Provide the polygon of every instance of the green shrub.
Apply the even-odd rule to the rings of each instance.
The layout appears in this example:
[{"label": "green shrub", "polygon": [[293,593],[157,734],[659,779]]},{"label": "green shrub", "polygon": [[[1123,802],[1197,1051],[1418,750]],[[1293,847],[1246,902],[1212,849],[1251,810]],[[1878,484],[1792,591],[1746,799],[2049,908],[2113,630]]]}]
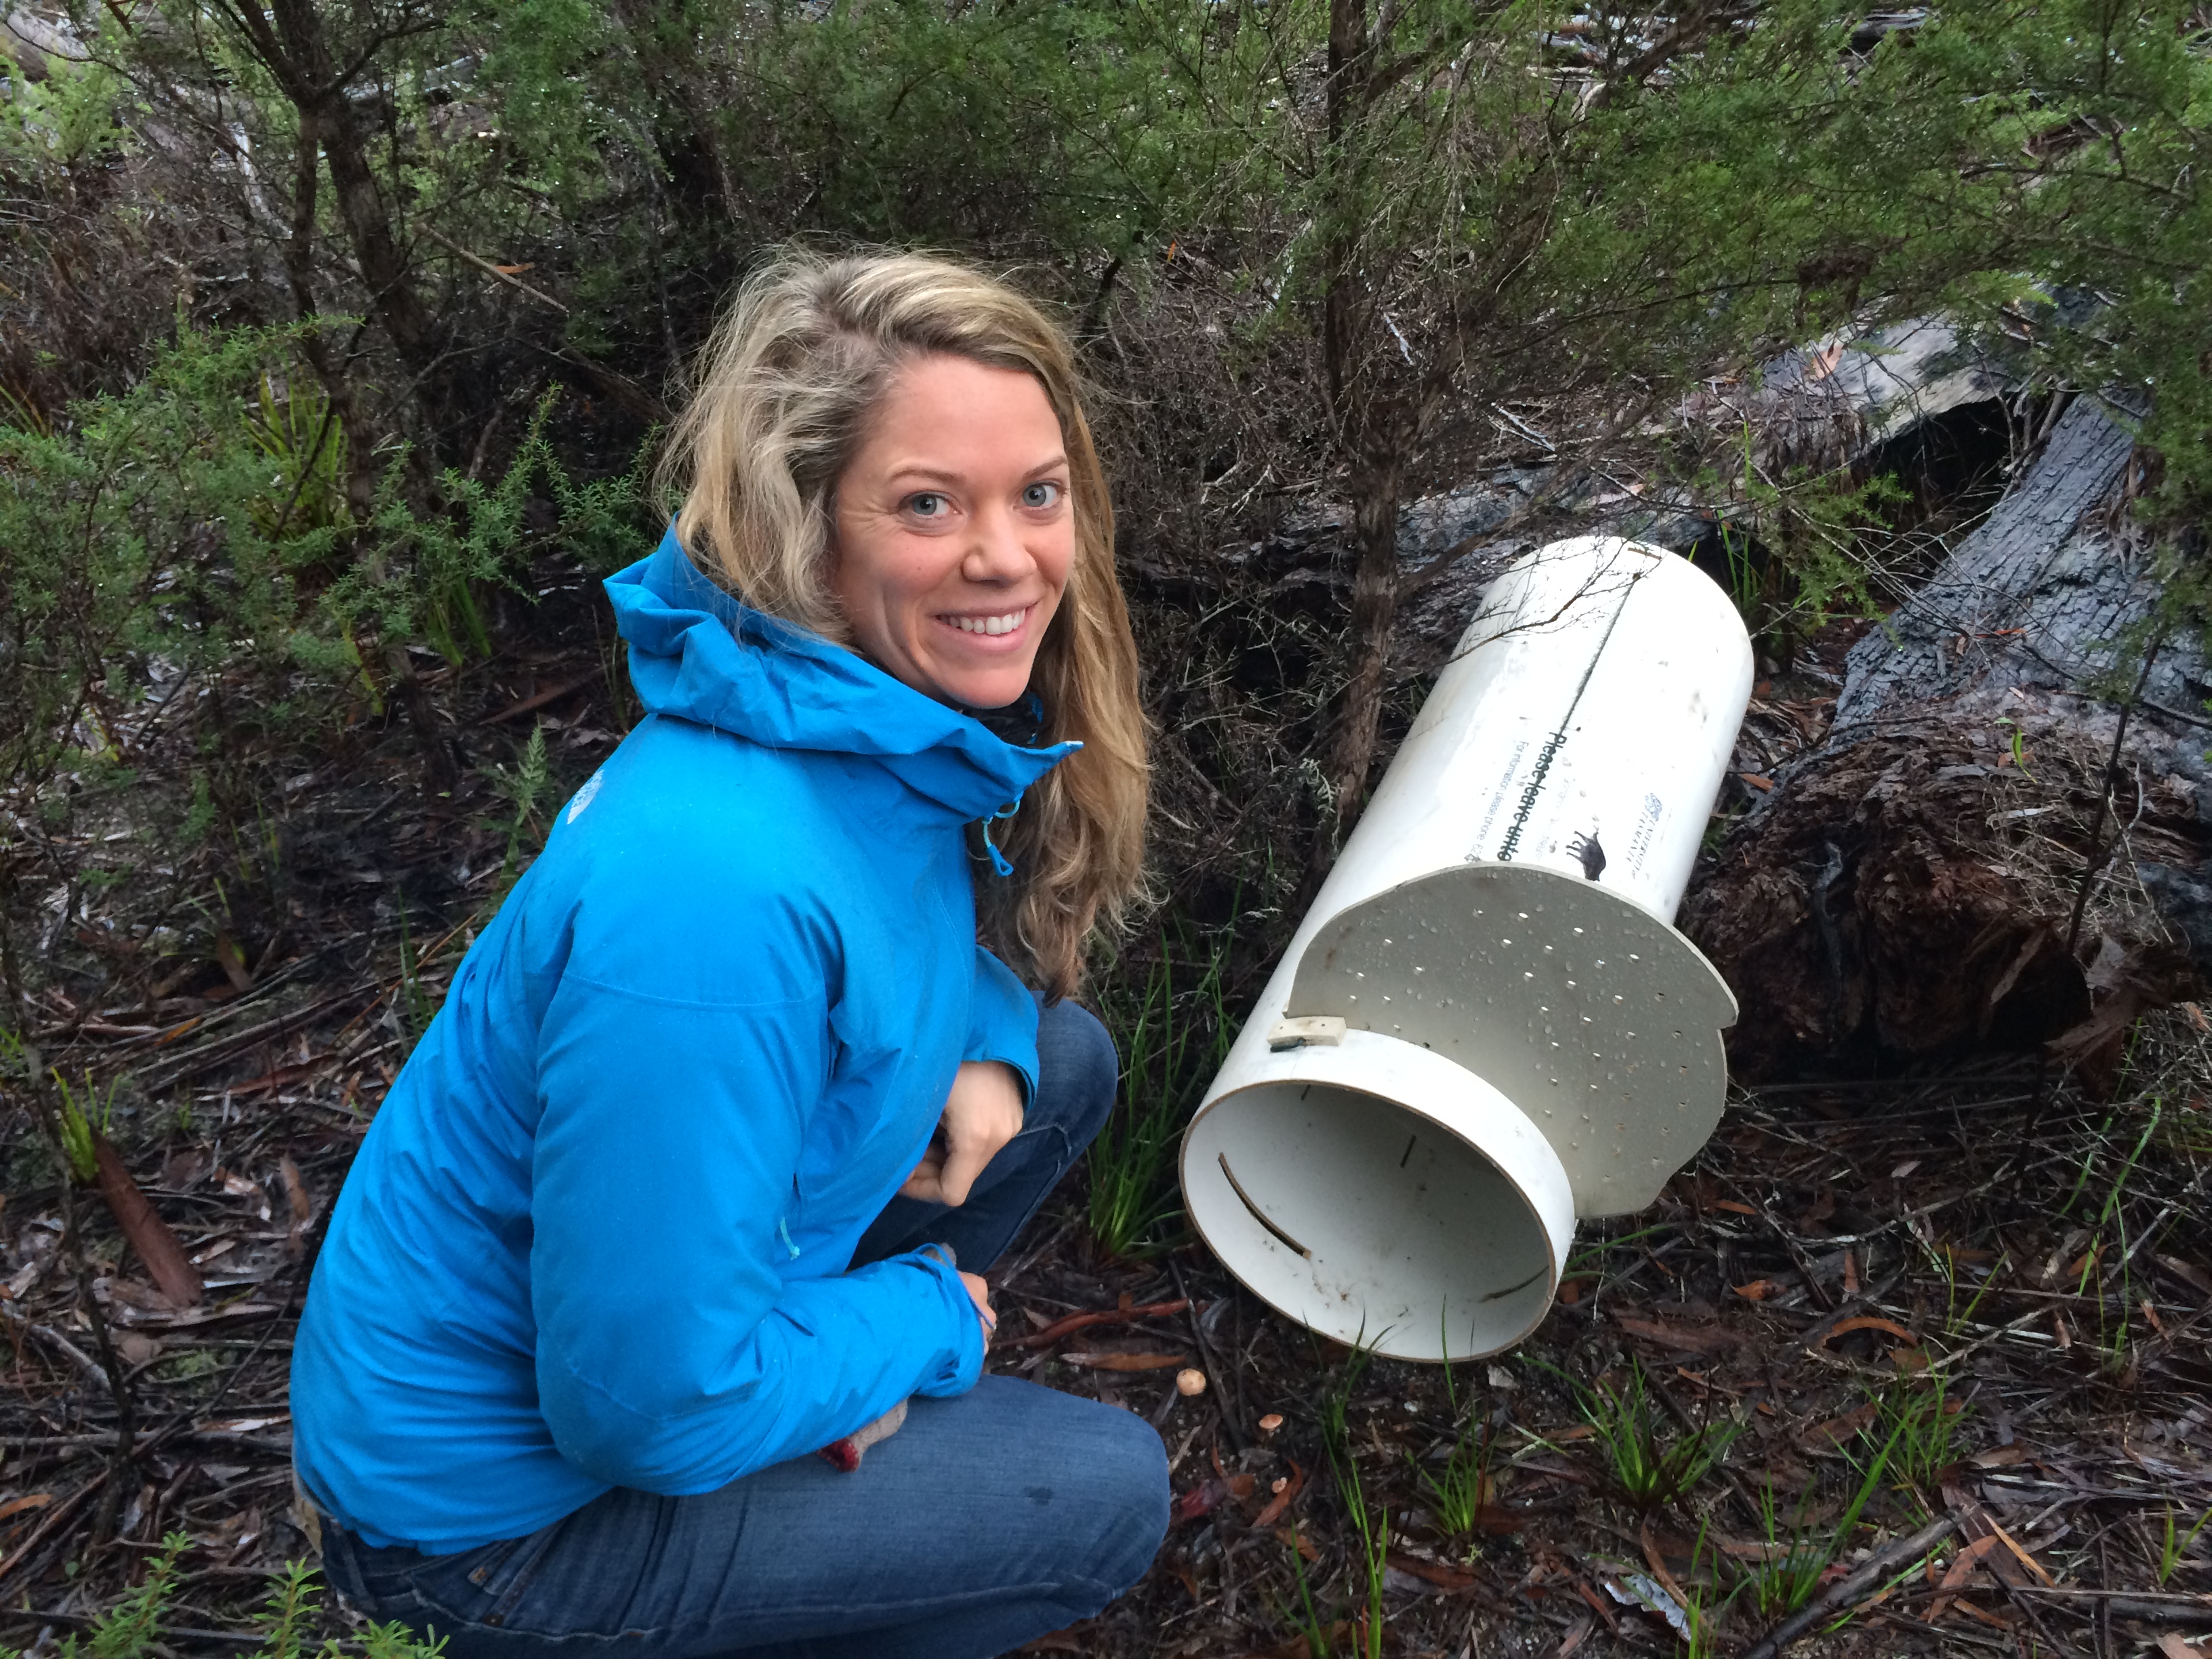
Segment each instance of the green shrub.
[{"label": "green shrub", "polygon": [[422,641],[454,662],[489,650],[479,598],[492,584],[514,584],[523,556],[538,543],[524,524],[534,485],[548,489],[560,521],[553,532],[595,564],[618,542],[635,545],[641,491],[635,474],[584,486],[568,478],[543,434],[548,400],[503,476],[490,485],[449,471],[438,481],[434,510],[423,510],[404,494],[404,455],[390,458],[371,503],[357,514],[346,488],[349,434],[330,399],[299,364],[301,328],[202,331],[182,324],[128,392],[87,399],[50,424],[16,410],[0,434],[0,766],[35,782],[71,752],[112,758],[120,753],[119,716],[155,684],[193,673],[258,684],[262,719],[335,718],[334,701],[381,698],[379,664],[388,648]]},{"label": "green shrub", "polygon": [[[184,1533],[172,1533],[149,1565],[144,1581],[94,1620],[84,1636],[70,1635],[59,1646],[64,1659],[145,1659],[166,1651],[159,1643],[169,1602],[182,1577],[179,1563],[192,1540]],[[279,1572],[258,1624],[262,1638],[249,1659],[338,1659],[343,1650],[334,1638],[313,1646],[309,1632],[319,1605],[314,1568],[293,1561]],[[360,1648],[368,1659],[438,1659],[444,1639],[420,1642],[398,1624],[371,1626],[361,1634]],[[0,1659],[21,1659],[21,1650],[0,1647]],[[242,1646],[234,1650],[244,1656],[249,1650]]]}]

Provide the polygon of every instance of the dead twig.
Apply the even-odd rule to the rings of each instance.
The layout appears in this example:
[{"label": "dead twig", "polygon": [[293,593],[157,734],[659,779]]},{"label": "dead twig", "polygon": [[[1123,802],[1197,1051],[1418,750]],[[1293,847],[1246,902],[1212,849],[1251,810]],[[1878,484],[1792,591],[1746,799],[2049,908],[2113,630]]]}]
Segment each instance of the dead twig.
[{"label": "dead twig", "polygon": [[1070,1316],[1005,1346],[1021,1348],[1044,1347],[1076,1331],[1105,1324],[1125,1323],[1182,1312],[1188,1305],[1187,1299],[1170,1301],[1127,1308],[1088,1312]]}]

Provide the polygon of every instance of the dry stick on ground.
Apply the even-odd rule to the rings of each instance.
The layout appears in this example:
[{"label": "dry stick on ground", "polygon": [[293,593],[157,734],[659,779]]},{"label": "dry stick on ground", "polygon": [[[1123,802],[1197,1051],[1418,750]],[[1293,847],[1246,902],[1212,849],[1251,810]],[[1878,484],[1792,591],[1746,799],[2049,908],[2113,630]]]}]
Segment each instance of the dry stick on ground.
[{"label": "dry stick on ground", "polygon": [[1170,1316],[1183,1311],[1188,1305],[1187,1298],[1174,1301],[1072,1315],[1005,1346],[1018,1348],[1042,1348],[1075,1332],[1099,1325],[1134,1322],[1151,1317]]},{"label": "dry stick on ground", "polygon": [[1188,1291],[1179,1264],[1170,1259],[1169,1265],[1190,1317],[1191,1327],[1200,1353],[1217,1385],[1214,1391],[1216,1407],[1234,1451],[1242,1452],[1249,1444],[1249,1435],[1239,1419],[1232,1395],[1229,1389],[1230,1373],[1225,1370],[1203,1328],[1196,1307],[1190,1304]]},{"label": "dry stick on ground", "polygon": [[1946,1516],[1908,1537],[1878,1551],[1866,1564],[1838,1583],[1816,1601],[1790,1617],[1745,1653],[1742,1659],[1776,1659],[1781,1650],[1826,1620],[1850,1607],[1891,1570],[1931,1550],[1956,1530],[1956,1520]]},{"label": "dry stick on ground", "polygon": [[[145,1440],[136,1455],[149,1457],[183,1431],[194,1419],[213,1413],[222,1407],[242,1376],[262,1357],[276,1331],[292,1314],[301,1291],[296,1279],[278,1316],[249,1352],[229,1371],[208,1401],[184,1407]],[[14,1553],[0,1562],[1,1585],[70,1520],[86,1501],[111,1485],[110,1477],[121,1463],[117,1458],[91,1477],[69,1498],[48,1511],[46,1518]]]},{"label": "dry stick on ground", "polygon": [[[106,1318],[93,1290],[91,1267],[79,1218],[75,1167],[63,1134],[61,1110],[48,1096],[43,1084],[41,1059],[36,1048],[26,1043],[21,1051],[30,1069],[30,1112],[61,1174],[59,1198],[63,1230],[60,1249],[74,1267],[78,1300],[91,1330],[100,1366],[116,1411],[118,1439],[106,1474],[112,1478],[131,1466],[137,1458],[137,1426],[133,1399],[125,1370],[114,1349]],[[95,1544],[105,1542],[114,1517],[123,1482],[107,1479],[92,1528]]]}]

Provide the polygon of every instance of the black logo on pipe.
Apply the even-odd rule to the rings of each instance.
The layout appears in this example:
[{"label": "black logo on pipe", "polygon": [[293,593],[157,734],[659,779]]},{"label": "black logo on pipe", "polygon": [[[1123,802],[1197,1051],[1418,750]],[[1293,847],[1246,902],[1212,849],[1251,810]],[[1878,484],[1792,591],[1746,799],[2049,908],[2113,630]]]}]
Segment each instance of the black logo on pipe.
[{"label": "black logo on pipe", "polygon": [[[1626,589],[1587,665],[1559,727],[1553,732],[1540,749],[1528,785],[1524,787],[1513,819],[1502,840],[1497,857],[1499,861],[1512,861],[1528,820],[1542,792],[1550,767],[1568,740],[1575,714],[1597,666],[1644,572],[1640,570],[1629,577]],[[1596,872],[1588,870],[1588,858],[1577,851],[1589,878],[1595,879]],[[1599,868],[1602,869],[1602,854],[1599,854]]]}]

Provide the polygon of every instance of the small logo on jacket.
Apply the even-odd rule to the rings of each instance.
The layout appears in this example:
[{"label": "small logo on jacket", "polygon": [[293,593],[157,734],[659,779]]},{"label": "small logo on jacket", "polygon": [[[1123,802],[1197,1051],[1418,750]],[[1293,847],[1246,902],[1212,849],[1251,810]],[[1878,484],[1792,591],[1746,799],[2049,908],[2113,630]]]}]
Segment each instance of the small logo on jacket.
[{"label": "small logo on jacket", "polygon": [[570,804],[565,817],[565,823],[573,823],[592,802],[603,785],[603,770],[595,772],[578,791]]}]

